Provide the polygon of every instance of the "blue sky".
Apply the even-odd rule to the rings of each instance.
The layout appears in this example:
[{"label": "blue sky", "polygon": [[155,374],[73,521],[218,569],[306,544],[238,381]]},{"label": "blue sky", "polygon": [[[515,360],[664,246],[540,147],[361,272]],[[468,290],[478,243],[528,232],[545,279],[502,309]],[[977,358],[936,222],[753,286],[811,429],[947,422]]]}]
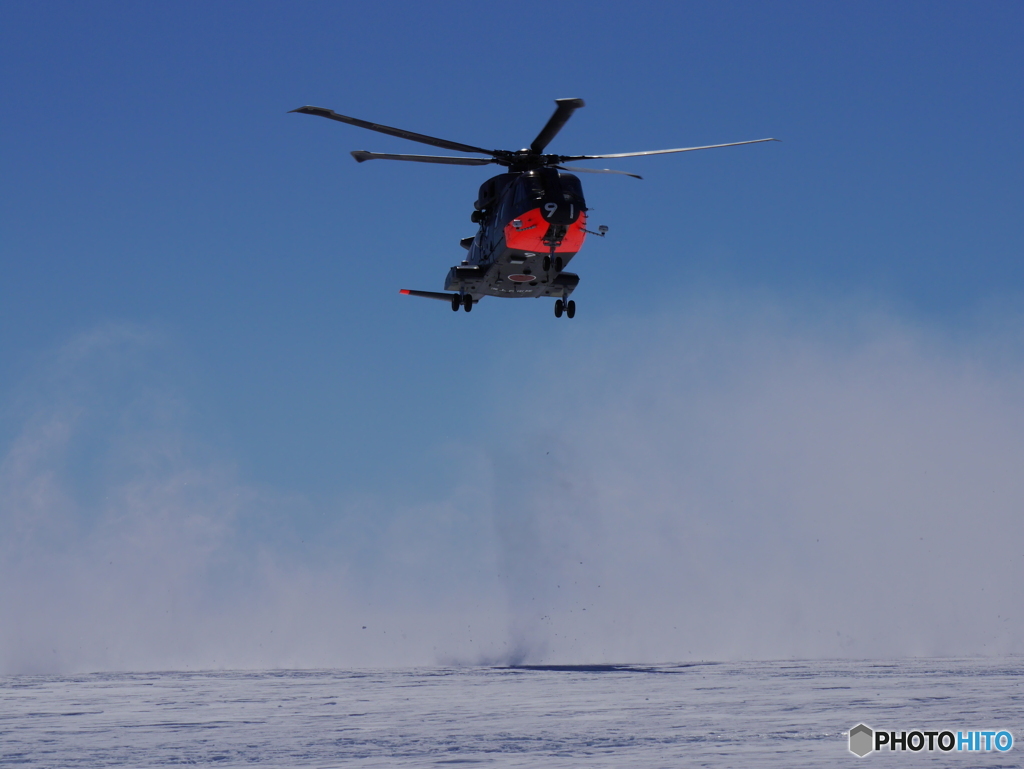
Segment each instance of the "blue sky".
[{"label": "blue sky", "polygon": [[[176,582],[154,566],[153,584],[175,584],[197,627],[205,596],[257,584],[294,585],[301,564],[343,569],[346,599],[386,617],[404,616],[384,574],[423,586],[420,608],[473,582],[477,604],[514,619],[528,592],[550,590],[562,565],[537,542],[587,543],[623,576],[646,562],[685,596],[762,548],[738,534],[780,521],[796,530],[808,503],[834,532],[880,500],[903,499],[901,511],[943,508],[946,524],[968,515],[995,538],[1023,500],[1012,472],[1022,448],[1012,429],[1020,413],[1022,259],[1024,11],[1013,3],[408,4],[252,4],[6,3],[0,13],[0,66],[5,118],[0,125],[0,443],[9,530],[6,569],[22,574],[24,553],[85,552],[78,577],[113,592],[143,572],[103,577],[96,566],[107,549],[154,548],[160,521],[201,520],[179,547],[213,553]],[[470,315],[397,294],[400,288],[441,290],[447,269],[459,259],[476,189],[491,169],[352,162],[348,150],[420,152],[416,144],[288,112],[305,103],[462,142],[512,149],[528,144],[562,96],[587,100],[551,146],[553,152],[624,152],[778,136],[783,143],[608,162],[645,178],[584,177],[593,223],[610,226],[608,238],[589,241],[578,259],[577,318],[556,321],[547,302],[485,300]],[[613,652],[561,643],[533,627],[475,646],[464,638],[398,647],[378,659],[354,641],[336,656],[288,645],[263,658],[236,644],[235,663],[415,661],[502,653],[510,638],[534,656],[601,657]],[[722,558],[680,573],[654,537],[626,559],[608,533],[626,519],[636,532],[720,519]],[[920,636],[874,634],[857,652],[979,651],[999,635],[950,636],[922,618]],[[716,639],[746,637],[721,622],[695,643],[707,656],[842,652],[781,626],[775,644],[716,646]],[[122,657],[66,651],[64,667],[212,663],[221,634],[197,651]],[[647,652],[607,630],[621,656],[695,655],[654,628]],[[784,548],[788,561],[763,568],[801,585],[821,567]],[[946,445],[933,468],[949,487],[913,483],[917,458]],[[18,649],[64,626],[33,614]],[[1021,583],[1021,555],[1007,556],[993,583]],[[67,578],[29,594],[70,597]],[[278,566],[244,580],[258,552]],[[981,486],[994,488],[1000,504],[977,509]],[[567,491],[565,478],[594,478],[590,492]],[[525,485],[508,490],[506,467],[521,467]],[[814,478],[800,457],[831,457]],[[561,494],[570,518],[541,512]],[[906,447],[882,469],[872,464],[892,446]],[[134,514],[150,522],[138,531],[116,528]],[[852,505],[845,468],[866,501]],[[987,458],[972,475],[956,476],[977,455]],[[9,655],[5,666],[47,667]],[[749,502],[737,507],[735,489],[749,487]]]}]

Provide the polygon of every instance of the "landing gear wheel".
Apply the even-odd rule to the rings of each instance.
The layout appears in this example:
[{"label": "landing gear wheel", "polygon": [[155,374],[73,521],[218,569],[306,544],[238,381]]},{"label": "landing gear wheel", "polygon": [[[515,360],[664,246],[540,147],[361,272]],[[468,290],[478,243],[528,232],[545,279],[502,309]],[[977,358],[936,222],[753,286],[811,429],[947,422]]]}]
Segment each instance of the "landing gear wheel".
[{"label": "landing gear wheel", "polygon": [[550,270],[551,264],[551,260],[550,256],[545,256],[543,260],[543,270],[546,272]]},{"label": "landing gear wheel", "polygon": [[572,319],[575,315],[576,307],[574,300],[569,300],[565,307],[566,314],[568,318]]},{"label": "landing gear wheel", "polygon": [[562,300],[558,298],[554,305],[554,313],[556,318],[560,318],[563,314],[564,304]]},{"label": "landing gear wheel", "polygon": [[473,302],[472,295],[467,294],[462,297],[462,302],[464,310],[468,313],[472,310]]},{"label": "landing gear wheel", "polygon": [[460,308],[462,301],[461,295],[457,294],[453,294],[451,302],[452,310],[457,312]]},{"label": "landing gear wheel", "polygon": [[556,272],[561,273],[563,268],[563,261],[561,257],[556,257],[555,262],[555,266]]}]

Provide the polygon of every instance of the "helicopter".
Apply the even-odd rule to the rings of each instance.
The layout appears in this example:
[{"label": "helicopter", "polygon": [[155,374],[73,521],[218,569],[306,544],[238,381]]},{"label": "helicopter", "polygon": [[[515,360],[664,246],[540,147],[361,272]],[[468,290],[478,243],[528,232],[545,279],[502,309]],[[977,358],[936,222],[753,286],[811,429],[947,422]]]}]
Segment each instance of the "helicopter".
[{"label": "helicopter", "polygon": [[484,158],[472,157],[375,153],[361,150],[350,152],[358,163],[379,159],[466,166],[499,165],[507,170],[481,184],[470,220],[479,226],[476,234],[459,242],[468,252],[465,259],[449,270],[442,292],[401,289],[400,294],[448,301],[453,311],[470,312],[483,296],[513,298],[555,296],[554,316],[573,318],[576,312],[576,302],[569,298],[579,283],[579,275],[564,270],[582,246],[587,234],[604,237],[609,229],[602,224],[596,232],[587,229],[587,208],[581,184],[574,172],[617,174],[640,179],[639,175],[611,169],[596,169],[562,165],[567,162],[597,159],[613,159],[675,153],[775,141],[771,138],[695,147],[598,155],[572,155],[544,154],[546,148],[584,101],[578,98],[555,99],[556,109],[529,147],[515,151],[486,149],[349,117],[321,107],[303,106],[289,112],[313,115],[452,151],[489,156]]}]

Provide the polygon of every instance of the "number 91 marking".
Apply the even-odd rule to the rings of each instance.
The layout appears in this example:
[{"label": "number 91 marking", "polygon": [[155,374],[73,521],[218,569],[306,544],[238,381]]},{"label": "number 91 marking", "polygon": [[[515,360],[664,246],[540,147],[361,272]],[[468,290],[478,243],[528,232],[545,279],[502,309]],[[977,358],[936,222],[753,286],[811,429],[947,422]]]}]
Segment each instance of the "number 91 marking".
[{"label": "number 91 marking", "polygon": [[[550,202],[544,204],[545,216],[549,219],[553,218],[557,212],[559,207],[557,203]],[[573,220],[575,217],[575,208],[573,204],[569,204],[569,221]]]}]

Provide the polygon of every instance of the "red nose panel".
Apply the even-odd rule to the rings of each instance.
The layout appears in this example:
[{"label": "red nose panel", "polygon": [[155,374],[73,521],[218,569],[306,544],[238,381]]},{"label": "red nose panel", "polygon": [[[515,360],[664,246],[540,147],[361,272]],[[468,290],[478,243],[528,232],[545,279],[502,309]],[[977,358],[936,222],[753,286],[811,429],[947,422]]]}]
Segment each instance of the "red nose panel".
[{"label": "red nose panel", "polygon": [[[516,218],[522,223],[518,229],[510,222],[504,227],[506,247],[521,251],[546,253],[550,251],[550,247],[544,244],[543,240],[550,224],[543,218],[541,210],[537,207]],[[561,244],[556,247],[556,252],[575,253],[579,251],[585,239],[586,213],[580,213],[575,222],[570,226]]]}]

